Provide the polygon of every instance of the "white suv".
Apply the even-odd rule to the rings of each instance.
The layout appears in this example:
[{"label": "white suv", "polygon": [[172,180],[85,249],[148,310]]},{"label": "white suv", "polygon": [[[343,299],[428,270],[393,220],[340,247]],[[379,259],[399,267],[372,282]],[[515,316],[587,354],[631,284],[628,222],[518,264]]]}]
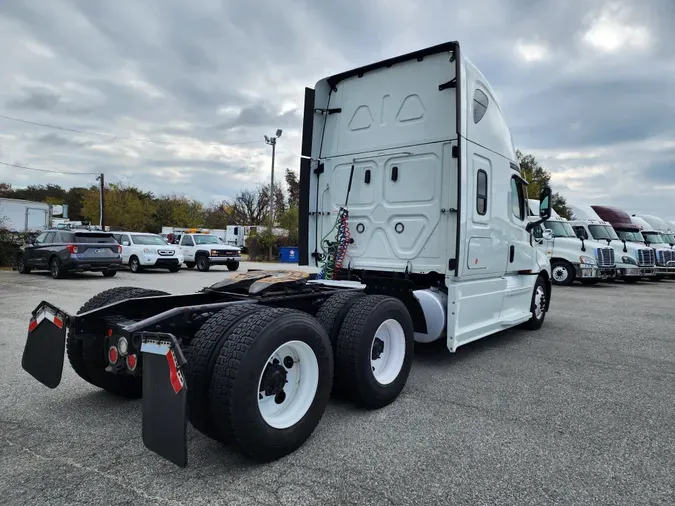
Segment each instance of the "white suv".
[{"label": "white suv", "polygon": [[241,257],[240,248],[224,244],[219,238],[214,235],[206,234],[185,234],[181,237],[180,244],[180,248],[185,260],[185,263],[188,268],[192,268],[196,265],[198,270],[203,271],[208,271],[211,265],[225,264],[230,271],[237,271]]},{"label": "white suv", "polygon": [[131,271],[135,273],[141,272],[147,268],[165,268],[172,272],[178,272],[183,264],[184,259],[179,247],[173,245],[169,245],[160,235],[148,233],[130,232],[115,232],[113,235],[117,241],[122,247],[122,265],[128,265]]}]

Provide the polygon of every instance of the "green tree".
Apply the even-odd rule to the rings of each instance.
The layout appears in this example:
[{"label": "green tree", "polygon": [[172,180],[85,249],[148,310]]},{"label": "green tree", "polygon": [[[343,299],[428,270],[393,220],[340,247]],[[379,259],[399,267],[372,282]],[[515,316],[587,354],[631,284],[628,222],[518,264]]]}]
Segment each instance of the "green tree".
[{"label": "green tree", "polygon": [[[535,199],[539,199],[542,189],[550,185],[551,174],[541,166],[533,155],[529,154],[523,154],[519,149],[516,153],[520,168],[521,176],[528,181],[528,198]],[[572,211],[569,207],[565,198],[559,192],[553,192],[551,200],[551,205],[558,215],[567,219],[572,219]]]},{"label": "green tree", "polygon": [[288,204],[289,208],[295,204],[296,205],[298,204],[300,196],[300,186],[298,177],[295,171],[287,168],[285,174],[285,181],[287,186],[288,198]]},{"label": "green tree", "polygon": [[297,205],[291,205],[287,211],[283,213],[279,220],[279,226],[289,231],[288,239],[291,244],[297,244],[298,239],[299,214]]}]

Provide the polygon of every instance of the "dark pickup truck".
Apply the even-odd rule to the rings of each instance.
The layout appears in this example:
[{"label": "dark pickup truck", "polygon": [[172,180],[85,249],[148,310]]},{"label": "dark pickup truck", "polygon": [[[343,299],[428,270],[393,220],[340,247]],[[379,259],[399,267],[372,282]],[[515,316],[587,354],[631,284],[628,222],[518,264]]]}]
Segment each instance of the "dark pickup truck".
[{"label": "dark pickup truck", "polygon": [[73,272],[95,271],[102,272],[105,277],[114,277],[121,262],[121,247],[115,240],[112,233],[99,231],[69,231],[51,230],[41,234],[31,243],[23,245],[17,257],[17,270],[23,274],[27,274],[34,270],[49,270],[55,279],[63,278]]}]

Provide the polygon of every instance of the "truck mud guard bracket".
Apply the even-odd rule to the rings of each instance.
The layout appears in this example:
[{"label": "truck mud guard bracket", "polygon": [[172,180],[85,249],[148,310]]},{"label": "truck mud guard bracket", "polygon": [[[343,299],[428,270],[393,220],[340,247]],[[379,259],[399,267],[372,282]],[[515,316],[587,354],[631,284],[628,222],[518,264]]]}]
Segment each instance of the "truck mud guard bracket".
[{"label": "truck mud guard bracket", "polygon": [[186,362],[175,335],[166,333],[140,332],[142,358],[142,437],[145,447],[181,467],[185,467],[187,463],[187,385],[182,369]]}]

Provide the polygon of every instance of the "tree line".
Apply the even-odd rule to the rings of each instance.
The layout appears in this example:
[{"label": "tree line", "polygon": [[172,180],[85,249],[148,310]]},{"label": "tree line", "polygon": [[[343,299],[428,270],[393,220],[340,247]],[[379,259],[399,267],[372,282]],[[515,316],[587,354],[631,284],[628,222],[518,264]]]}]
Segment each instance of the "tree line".
[{"label": "tree line", "polygon": [[[158,196],[139,188],[112,182],[105,187],[105,224],[114,229],[152,232],[157,233],[161,231],[162,226],[197,227],[220,229],[228,225],[266,225],[268,221],[270,185],[259,185],[254,188],[242,190],[233,199],[207,204],[175,194]],[[0,183],[0,197],[5,197],[45,202],[52,204],[67,204],[69,208],[69,219],[73,221],[88,221],[94,224],[99,223],[99,186],[65,188],[55,184],[31,185],[25,188],[13,188],[9,183]],[[299,189],[298,177],[294,171],[285,169],[285,189],[275,184],[274,191],[274,223],[290,231],[291,239],[297,238]],[[528,198],[538,199],[542,187],[550,185],[551,174],[541,166],[534,156],[517,151],[522,176],[528,181]],[[555,192],[552,199],[552,207],[561,216],[569,219],[573,215],[561,193]]]},{"label": "tree line", "polygon": [[[221,229],[229,225],[267,225],[269,220],[269,205],[270,185],[258,185],[254,188],[242,190],[233,199],[205,204],[199,201],[174,194],[158,196],[139,188],[118,183],[110,183],[105,186],[105,224],[113,229],[159,233],[162,226],[195,227]],[[67,190],[58,185],[50,184],[30,185],[25,188],[13,188],[9,183],[0,183],[0,197],[68,205],[68,218],[72,221],[86,221],[99,224],[99,210],[100,188],[96,185],[85,187],[74,187]],[[297,233],[299,189],[299,182],[295,171],[285,169],[285,190],[275,183],[274,190],[274,222],[279,226],[289,230],[291,236]]]}]

